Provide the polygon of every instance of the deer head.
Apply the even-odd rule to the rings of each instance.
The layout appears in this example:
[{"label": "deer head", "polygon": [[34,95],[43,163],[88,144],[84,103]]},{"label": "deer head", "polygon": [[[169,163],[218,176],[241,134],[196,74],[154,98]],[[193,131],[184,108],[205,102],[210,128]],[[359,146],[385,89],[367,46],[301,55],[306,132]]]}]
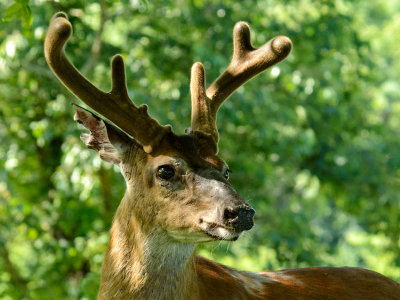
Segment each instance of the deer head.
[{"label": "deer head", "polygon": [[126,180],[127,190],[119,209],[120,219],[128,220],[120,226],[136,226],[129,223],[133,216],[143,232],[162,231],[173,240],[188,243],[195,243],[214,240],[236,240],[244,230],[249,230],[253,225],[254,210],[240,197],[228,181],[228,165],[217,155],[218,133],[216,123],[217,113],[221,105],[233,91],[254,76],[285,58],[291,50],[291,43],[289,39],[282,36],[274,38],[258,49],[252,47],[250,40],[250,28],[245,22],[238,22],[234,28],[233,37],[234,47],[232,60],[225,72],[206,90],[205,85],[205,73],[201,63],[195,63],[192,68],[190,85],[192,109],[191,118],[191,126],[185,135],[177,135],[173,133],[170,126],[163,126],[149,116],[146,105],[137,107],[130,99],[127,93],[123,59],[117,54],[112,60],[112,87],[110,92],[104,92],[98,89],[79,73],[66,57],[63,49],[72,31],[71,25],[64,13],[57,13],[52,19],[45,41],[45,54],[47,62],[53,71],[68,89],[99,114],[110,121],[105,120],[75,104],[75,120],[83,124],[91,132],[81,136],[86,146],[97,151],[103,160],[119,165]]}]

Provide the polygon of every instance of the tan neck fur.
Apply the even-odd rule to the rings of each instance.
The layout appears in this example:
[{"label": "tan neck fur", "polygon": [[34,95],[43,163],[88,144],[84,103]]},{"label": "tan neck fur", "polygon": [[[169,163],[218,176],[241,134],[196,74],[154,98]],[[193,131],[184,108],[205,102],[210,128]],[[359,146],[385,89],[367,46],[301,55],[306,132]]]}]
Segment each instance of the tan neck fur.
[{"label": "tan neck fur", "polygon": [[126,194],[116,213],[112,227],[109,245],[103,264],[102,275],[98,299],[197,299],[193,295],[198,295],[197,276],[195,264],[195,245],[175,242],[162,230],[150,231],[141,224],[145,224],[136,216],[127,216],[129,202],[126,198],[130,193]]}]

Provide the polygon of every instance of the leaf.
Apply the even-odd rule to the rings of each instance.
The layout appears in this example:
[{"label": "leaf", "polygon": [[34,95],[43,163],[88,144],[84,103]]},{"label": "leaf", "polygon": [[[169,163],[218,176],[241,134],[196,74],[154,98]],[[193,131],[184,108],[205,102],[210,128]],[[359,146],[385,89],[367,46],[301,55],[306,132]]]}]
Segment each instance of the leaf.
[{"label": "leaf", "polygon": [[21,7],[22,8],[20,3],[15,3],[10,6],[9,6],[5,12],[3,19],[3,21],[9,21],[13,19],[13,17],[19,17],[21,11]]},{"label": "leaf", "polygon": [[18,19],[22,19],[22,26],[23,28],[27,28],[31,26],[33,21],[33,18],[31,9],[28,5],[29,1],[23,0],[17,0],[15,3],[8,7],[2,19],[2,21],[10,21],[15,18]]},{"label": "leaf", "polygon": [[31,10],[29,6],[27,5],[23,5],[21,11],[22,9],[22,24],[23,28],[26,28],[31,26],[33,21],[33,18]]}]

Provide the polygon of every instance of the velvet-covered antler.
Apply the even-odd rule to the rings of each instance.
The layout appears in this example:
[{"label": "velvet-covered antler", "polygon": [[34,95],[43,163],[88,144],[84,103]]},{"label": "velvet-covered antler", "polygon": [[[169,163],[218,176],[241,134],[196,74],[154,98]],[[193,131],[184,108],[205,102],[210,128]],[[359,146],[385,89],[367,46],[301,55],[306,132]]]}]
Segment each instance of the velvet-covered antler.
[{"label": "velvet-covered antler", "polygon": [[87,80],[71,63],[66,57],[63,48],[70,36],[72,31],[72,27],[65,14],[60,12],[54,15],[48,30],[45,41],[45,56],[48,63],[52,70],[58,77],[73,93],[90,107],[100,114],[108,119],[127,133],[134,137],[137,142],[141,144],[146,152],[150,154],[161,141],[165,135],[171,132],[171,126],[161,126],[157,121],[148,115],[146,105],[136,107],[129,97],[127,92],[124,65],[122,57],[119,55],[114,56],[112,60],[112,87],[111,91],[107,93],[100,90]]},{"label": "velvet-covered antler", "polygon": [[283,36],[275,37],[259,48],[255,48],[251,45],[249,25],[244,22],[239,22],[234,26],[233,37],[233,57],[225,72],[216,79],[206,91],[205,86],[205,76],[204,69],[201,63],[195,63],[192,68],[191,75],[191,94],[192,106],[191,129],[194,132],[201,132],[211,136],[216,146],[218,142],[218,133],[216,125],[216,116],[219,108],[225,99],[235,90],[251,78],[284,59],[290,52],[292,44],[289,38]]}]

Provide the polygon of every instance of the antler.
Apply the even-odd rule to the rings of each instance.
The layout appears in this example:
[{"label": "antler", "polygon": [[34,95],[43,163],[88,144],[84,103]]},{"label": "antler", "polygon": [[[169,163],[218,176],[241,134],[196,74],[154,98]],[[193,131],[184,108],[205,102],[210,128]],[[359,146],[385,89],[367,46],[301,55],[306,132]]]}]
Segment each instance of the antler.
[{"label": "antler", "polygon": [[116,125],[136,139],[137,142],[141,144],[146,152],[150,154],[161,141],[165,135],[171,133],[171,129],[170,125],[164,126],[161,125],[147,114],[147,105],[135,106],[129,97],[127,92],[124,65],[122,57],[119,55],[114,56],[112,60],[112,88],[110,92],[106,93],[97,88],[84,77],[71,63],[66,57],[63,48],[70,36],[72,31],[72,27],[65,14],[60,12],[54,15],[48,30],[45,41],[45,56],[48,63],[53,71],[69,90],[94,110],[111,121]]},{"label": "antler", "polygon": [[206,91],[205,86],[205,77],[203,65],[200,63],[195,63],[192,68],[191,75],[191,90],[192,110],[191,129],[195,132],[201,132],[211,136],[216,146],[218,142],[218,133],[216,125],[216,116],[219,108],[225,99],[235,90],[249,79],[284,59],[288,55],[291,50],[292,44],[289,38],[282,36],[275,37],[261,47],[256,49],[251,45],[249,25],[244,22],[239,22],[234,26],[233,37],[233,57],[225,72],[216,79]]}]

